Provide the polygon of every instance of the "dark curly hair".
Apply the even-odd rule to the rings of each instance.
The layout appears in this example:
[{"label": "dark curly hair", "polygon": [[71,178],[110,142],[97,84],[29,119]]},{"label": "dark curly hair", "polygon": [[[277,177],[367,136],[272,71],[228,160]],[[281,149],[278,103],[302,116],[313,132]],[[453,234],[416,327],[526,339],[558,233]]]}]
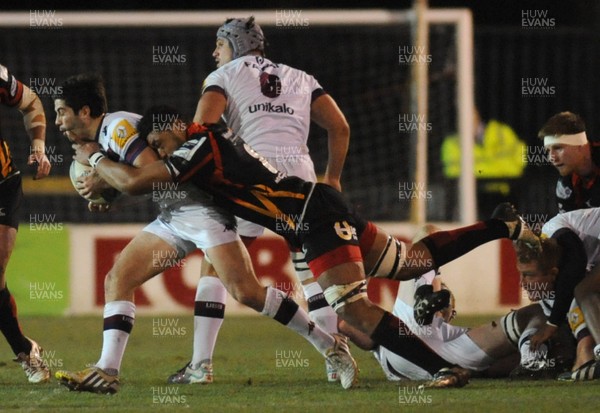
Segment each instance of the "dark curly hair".
[{"label": "dark curly hair", "polygon": [[90,114],[94,119],[107,112],[107,101],[104,81],[101,75],[96,73],[85,73],[75,75],[67,78],[60,88],[60,92],[53,96],[53,99],[63,99],[68,106],[72,108],[75,113],[78,113],[80,109],[87,105],[90,109]]}]

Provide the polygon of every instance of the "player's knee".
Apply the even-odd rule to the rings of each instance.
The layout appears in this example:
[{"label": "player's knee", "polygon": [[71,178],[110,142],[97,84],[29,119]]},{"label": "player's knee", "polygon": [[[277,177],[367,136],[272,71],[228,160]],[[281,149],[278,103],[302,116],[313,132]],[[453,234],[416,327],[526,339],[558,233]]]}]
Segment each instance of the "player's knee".
[{"label": "player's knee", "polygon": [[324,289],[324,297],[337,314],[342,315],[349,310],[348,304],[367,298],[367,288],[365,279],[348,284],[332,285]]},{"label": "player's knee", "polygon": [[139,287],[140,283],[136,282],[135,283],[136,277],[132,276],[127,276],[126,274],[130,275],[131,273],[126,272],[122,271],[115,265],[107,274],[104,281],[105,296],[119,295],[126,293],[133,292],[135,288]]},{"label": "player's knee", "polygon": [[104,286],[105,292],[110,289],[114,288],[115,283],[116,279],[114,272],[115,271],[111,269],[106,275],[104,281]]},{"label": "player's knee", "polygon": [[264,296],[261,300],[260,290],[259,292],[258,289],[247,288],[243,285],[235,285],[230,292],[230,293],[234,299],[240,303],[253,309],[257,311],[261,311],[264,306]]}]

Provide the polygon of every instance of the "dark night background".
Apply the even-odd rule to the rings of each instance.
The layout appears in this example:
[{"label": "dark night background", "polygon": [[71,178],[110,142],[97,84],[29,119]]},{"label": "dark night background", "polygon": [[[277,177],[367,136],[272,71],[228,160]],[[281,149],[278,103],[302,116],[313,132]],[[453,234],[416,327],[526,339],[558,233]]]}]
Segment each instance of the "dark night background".
[{"label": "dark night background", "polygon": [[[535,134],[548,117],[559,111],[570,110],[580,113],[587,122],[588,134],[591,138],[600,136],[600,120],[597,115],[600,80],[596,73],[600,63],[600,0],[554,1],[501,1],[429,0],[429,8],[470,8],[474,19],[476,103],[485,119],[493,118],[509,124],[528,145],[539,145]],[[407,220],[407,205],[398,202],[397,183],[409,180],[409,157],[405,137],[397,133],[398,113],[406,113],[407,75],[398,69],[398,45],[407,44],[407,27],[391,29],[353,27],[332,29],[331,34],[319,26],[297,33],[268,27],[264,29],[270,44],[267,56],[277,62],[284,62],[313,74],[336,99],[350,122],[352,131],[351,147],[344,174],[344,190],[368,218],[382,220]],[[100,70],[108,80],[109,110],[122,109],[141,112],[157,96],[193,110],[198,96],[197,85],[215,67],[210,55],[214,42],[215,27],[197,29],[145,28],[140,30],[86,29],[77,28],[52,31],[51,49],[46,45],[47,33],[21,29],[3,29],[0,46],[5,43],[3,61],[26,80],[33,77],[56,77],[59,82],[76,71]],[[130,10],[285,10],[378,8],[383,9],[409,9],[413,1],[266,1],[262,2],[222,1],[173,2],[150,0],[140,2],[107,0],[95,1],[2,1],[2,11],[54,10],[59,11]],[[434,62],[430,68],[430,110],[440,109],[442,126],[436,127],[430,138],[430,148],[440,147],[442,135],[453,129],[452,87],[447,85],[447,66],[435,67],[448,62],[446,55],[453,47],[450,34],[437,30],[430,41],[436,48]],[[552,167],[528,165],[518,193],[512,201],[522,208],[540,213],[555,213],[552,195],[556,174]],[[179,44],[188,54],[187,66],[153,67],[148,64],[152,44],[169,44]],[[553,97],[524,97],[520,89],[522,78],[545,78],[557,89]],[[527,30],[521,27],[522,10],[543,10],[557,22],[552,29]],[[327,160],[323,137],[311,129],[310,147],[318,172]],[[432,152],[429,163],[430,175],[441,191],[452,193],[440,172],[439,152]],[[159,94],[161,90],[183,90],[177,83],[186,85],[184,100]],[[64,221],[91,219],[82,206],[72,218],[58,217]],[[32,39],[35,53],[24,53],[23,38]],[[1,115],[18,126],[22,120],[6,111]],[[54,119],[51,99],[44,102],[50,121]],[[449,219],[450,212],[438,212],[432,220]],[[64,174],[68,165],[55,167],[55,173]],[[49,126],[49,138],[55,138],[55,127]],[[454,201],[446,199],[444,208],[452,207]],[[147,79],[161,79],[147,87]],[[145,221],[149,217],[138,215],[134,220]],[[121,64],[121,56],[127,56],[127,64]],[[66,57],[57,60],[58,53]],[[136,41],[137,51],[131,48]]]},{"label": "dark night background", "polygon": [[[412,7],[413,2],[408,0],[373,1],[361,0],[334,1],[330,0],[310,1],[285,0],[281,1],[258,1],[254,2],[237,0],[203,1],[173,1],[155,0],[137,1],[109,0],[93,1],[71,0],[49,1],[2,1],[3,11],[16,10],[45,9],[62,10],[209,10],[232,9],[348,9],[371,8],[394,9],[406,9]],[[557,18],[561,25],[579,27],[596,27],[600,19],[600,2],[593,0],[551,1],[538,0],[429,0],[429,8],[446,8],[459,7],[472,9],[476,26],[514,26],[519,24],[521,9],[541,9],[548,10],[549,14]]]}]

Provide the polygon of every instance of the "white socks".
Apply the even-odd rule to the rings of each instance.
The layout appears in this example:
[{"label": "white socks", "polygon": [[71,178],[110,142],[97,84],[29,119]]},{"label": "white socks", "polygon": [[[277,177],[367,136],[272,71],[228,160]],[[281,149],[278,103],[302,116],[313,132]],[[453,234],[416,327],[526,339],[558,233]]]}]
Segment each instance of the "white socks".
[{"label": "white socks", "polygon": [[195,300],[194,321],[194,333],[192,362],[192,368],[197,368],[201,362],[211,361],[212,359],[217,337],[223,321],[227,292],[222,282],[219,278],[210,276],[204,276],[199,279]]},{"label": "white socks", "polygon": [[95,365],[110,374],[118,374],[129,336],[134,323],[135,315],[135,303],[127,301],[114,301],[105,304],[104,311],[104,320],[103,343],[102,351],[100,359]]},{"label": "white socks", "polygon": [[308,340],[321,354],[326,355],[327,351],[333,346],[335,342],[334,338],[312,322],[307,313],[283,292],[272,287],[268,287],[264,307],[262,314],[272,318],[296,332]]}]

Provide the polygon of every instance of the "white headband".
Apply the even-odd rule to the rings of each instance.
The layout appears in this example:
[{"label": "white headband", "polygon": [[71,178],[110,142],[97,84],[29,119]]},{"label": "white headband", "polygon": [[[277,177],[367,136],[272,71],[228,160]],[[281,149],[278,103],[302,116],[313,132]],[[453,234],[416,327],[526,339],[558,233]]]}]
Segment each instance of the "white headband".
[{"label": "white headband", "polygon": [[585,131],[575,134],[569,134],[546,136],[544,138],[544,146],[546,147],[555,144],[560,144],[574,146],[579,146],[584,145],[588,143],[587,137]]}]

